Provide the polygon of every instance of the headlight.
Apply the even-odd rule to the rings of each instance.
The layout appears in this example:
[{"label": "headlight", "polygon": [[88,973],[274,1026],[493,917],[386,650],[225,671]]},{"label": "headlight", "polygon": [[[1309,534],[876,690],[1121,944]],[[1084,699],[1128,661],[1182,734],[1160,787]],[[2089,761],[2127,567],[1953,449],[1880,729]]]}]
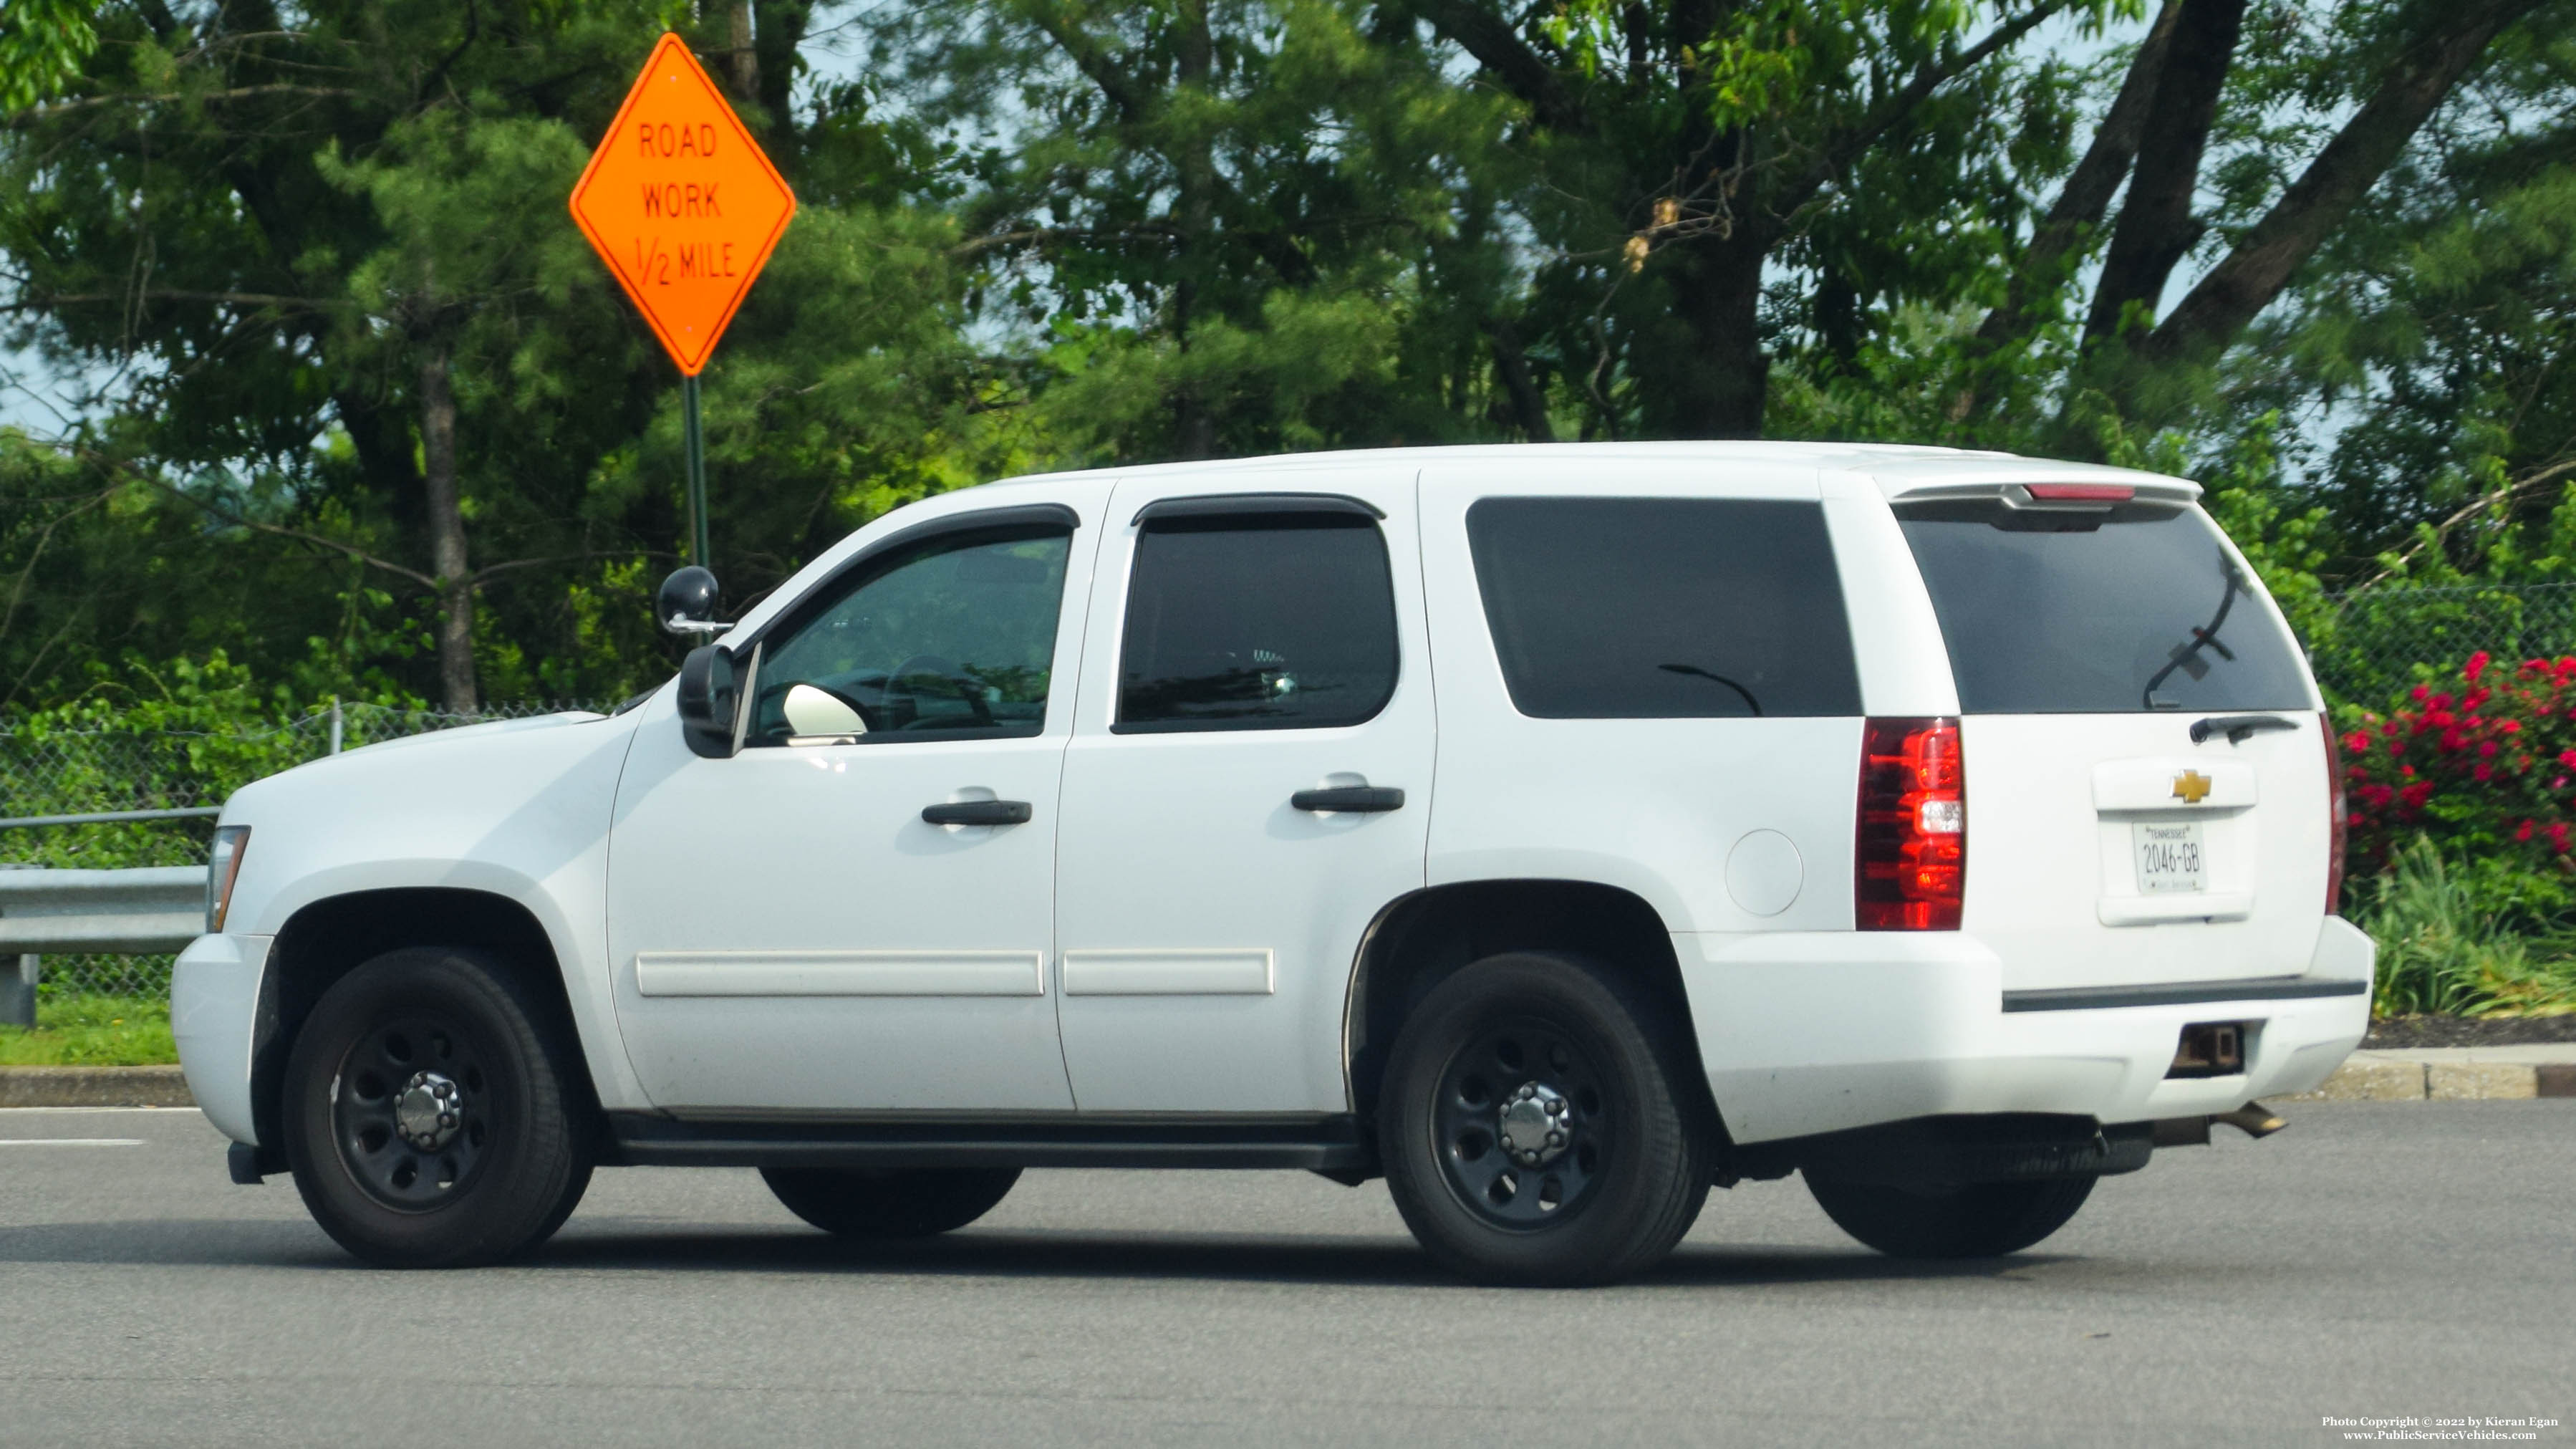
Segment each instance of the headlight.
[{"label": "headlight", "polygon": [[234,885],[251,830],[246,826],[222,826],[215,831],[210,856],[207,889],[206,929],[210,934],[223,931]]}]

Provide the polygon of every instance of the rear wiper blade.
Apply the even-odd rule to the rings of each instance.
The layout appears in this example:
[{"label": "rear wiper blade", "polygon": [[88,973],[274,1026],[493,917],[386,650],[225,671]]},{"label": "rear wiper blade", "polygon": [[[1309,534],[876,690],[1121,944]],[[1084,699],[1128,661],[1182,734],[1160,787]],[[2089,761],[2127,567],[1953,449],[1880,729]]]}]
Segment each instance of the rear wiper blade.
[{"label": "rear wiper blade", "polygon": [[2223,660],[2233,662],[2237,656],[2217,638],[2242,588],[2242,579],[2233,563],[2222,551],[2218,559],[2224,580],[2224,590],[2213,617],[2204,625],[2190,627],[2190,638],[2170,651],[2169,661],[2147,681],[2142,691],[2142,706],[2151,711],[2158,707],[2154,698],[2158,686],[2179,667],[2194,680],[2202,679],[2210,671],[2207,662],[2199,657],[2203,650],[2213,651]]},{"label": "rear wiper blade", "polygon": [[2212,735],[2224,732],[2231,745],[2240,744],[2255,733],[2278,730],[2296,730],[2303,727],[2302,722],[2267,714],[2246,714],[2208,717],[2197,721],[2190,726],[2189,735],[2194,744],[2205,743]]}]

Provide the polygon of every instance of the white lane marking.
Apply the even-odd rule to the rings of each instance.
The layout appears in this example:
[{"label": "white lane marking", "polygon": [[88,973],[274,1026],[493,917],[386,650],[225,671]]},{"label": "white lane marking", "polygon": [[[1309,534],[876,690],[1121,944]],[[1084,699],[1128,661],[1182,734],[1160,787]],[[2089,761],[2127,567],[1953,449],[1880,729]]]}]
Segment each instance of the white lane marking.
[{"label": "white lane marking", "polygon": [[62,1146],[75,1147],[124,1147],[145,1145],[142,1139],[72,1138],[47,1139],[0,1139],[0,1147]]},{"label": "white lane marking", "polygon": [[73,1107],[16,1107],[0,1108],[0,1121],[10,1120],[10,1114],[51,1114],[131,1112],[173,1112],[196,1113],[201,1110],[193,1106],[181,1107],[157,1106],[126,1106],[112,1107],[77,1106]]}]

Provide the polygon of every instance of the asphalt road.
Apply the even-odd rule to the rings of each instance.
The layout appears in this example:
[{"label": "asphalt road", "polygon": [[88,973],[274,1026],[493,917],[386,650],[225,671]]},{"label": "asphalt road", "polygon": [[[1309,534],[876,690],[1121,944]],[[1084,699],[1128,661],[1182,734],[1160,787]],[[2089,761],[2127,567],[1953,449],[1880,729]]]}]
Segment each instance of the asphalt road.
[{"label": "asphalt road", "polygon": [[[1033,1172],[984,1223],[923,1248],[854,1252],[794,1222],[747,1170],[606,1170],[561,1236],[525,1267],[400,1275],[355,1267],[309,1224],[290,1183],[230,1187],[214,1132],[193,1112],[0,1111],[0,1390],[0,1445],[414,1445],[1063,1442],[1564,1445],[1611,1443],[2307,1445],[2344,1442],[2325,1416],[2576,1416],[2576,1101],[2303,1105],[2278,1137],[2162,1153],[2146,1172],[2105,1182],[2081,1217],[2038,1251],[1991,1265],[1925,1268],[1883,1260],[1841,1238],[1794,1180],[1719,1192],[1676,1258],[1646,1280],[1617,1289],[1551,1292],[1466,1289],[1426,1268],[1383,1192],[1282,1173]],[[139,1139],[139,1145],[15,1145],[23,1139]],[[2530,1442],[2576,1445],[2561,1426]]]}]

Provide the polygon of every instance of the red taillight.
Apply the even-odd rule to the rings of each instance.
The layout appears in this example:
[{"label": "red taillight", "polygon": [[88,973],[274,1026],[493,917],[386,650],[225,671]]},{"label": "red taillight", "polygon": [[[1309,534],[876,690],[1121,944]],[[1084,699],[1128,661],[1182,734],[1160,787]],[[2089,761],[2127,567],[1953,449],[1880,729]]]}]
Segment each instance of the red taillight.
[{"label": "red taillight", "polygon": [[1945,718],[1869,719],[1865,724],[1859,788],[1855,897],[1857,924],[1861,930],[1953,930],[1960,926],[1966,863],[1965,782],[1958,721]]},{"label": "red taillight", "polygon": [[2329,782],[2330,831],[2325,910],[2330,915],[2339,913],[2340,893],[2345,870],[2348,814],[2345,780],[2338,739],[2329,714],[2321,714]]},{"label": "red taillight", "polygon": [[2136,489],[2123,485],[2034,483],[2025,485],[2025,491],[2034,500],[2052,502],[2077,502],[2118,504],[2133,501]]}]

